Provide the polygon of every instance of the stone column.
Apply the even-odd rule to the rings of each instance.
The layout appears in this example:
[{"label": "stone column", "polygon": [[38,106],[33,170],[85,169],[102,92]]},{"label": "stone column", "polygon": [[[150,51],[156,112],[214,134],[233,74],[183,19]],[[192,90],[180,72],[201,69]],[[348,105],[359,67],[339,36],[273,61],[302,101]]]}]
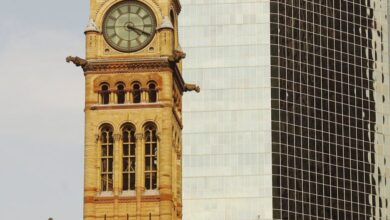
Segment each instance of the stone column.
[{"label": "stone column", "polygon": [[129,103],[133,103],[133,91],[131,88],[128,93],[129,95],[128,99]]},{"label": "stone column", "polygon": [[137,133],[136,136],[136,218],[137,220],[141,220],[141,212],[142,214],[141,206],[141,202],[142,194],[144,191],[143,178],[144,180],[143,164],[144,158],[143,160],[144,138],[144,134],[142,133]]},{"label": "stone column", "polygon": [[100,174],[101,170],[101,140],[99,134],[97,134],[95,135],[96,153],[96,166],[95,164],[96,170],[96,186],[97,192],[100,192],[101,190],[101,183],[100,178],[101,180]]},{"label": "stone column", "polygon": [[164,112],[165,119],[161,128],[163,133],[158,132],[158,165],[159,163],[158,170],[158,180],[159,180],[158,184],[160,196],[160,220],[172,220],[172,185],[172,133],[171,124],[169,119],[170,117],[168,111]]},{"label": "stone column", "polygon": [[102,101],[100,91],[97,93],[98,98],[96,99],[98,99],[98,103],[96,104],[102,104]]},{"label": "stone column", "polygon": [[[99,156],[100,136],[97,134],[93,134],[91,130],[86,130],[85,144],[84,155],[84,180],[85,178],[84,185],[84,216],[95,216],[95,204],[91,203],[91,199],[95,197],[97,192],[99,189],[99,168],[100,156]],[[84,218],[89,220],[91,218]]]},{"label": "stone column", "polygon": [[147,103],[148,102],[147,97],[148,99],[147,94],[147,89],[145,88],[141,88],[141,103]]},{"label": "stone column", "polygon": [[131,92],[127,90],[125,90],[125,102],[126,104],[131,103]]},{"label": "stone column", "polygon": [[110,90],[109,97],[109,104],[114,104],[115,102],[115,96],[116,98],[115,93],[113,90]]},{"label": "stone column", "polygon": [[118,134],[114,134],[114,139],[113,164],[113,173],[114,171],[113,178],[113,182],[114,180],[113,187],[113,194],[115,199],[114,210],[114,220],[118,220],[118,201],[117,197],[119,196],[120,190],[120,176],[121,172],[120,167],[120,159],[121,159],[120,155],[120,151],[122,143],[122,139],[121,134],[116,133]]},{"label": "stone column", "polygon": [[113,175],[114,181],[113,187],[114,189],[114,194],[116,197],[119,193],[120,184],[119,180],[120,170],[120,151],[122,143],[122,139],[121,134],[114,134],[114,147],[113,156],[114,158],[113,163],[114,177]]}]

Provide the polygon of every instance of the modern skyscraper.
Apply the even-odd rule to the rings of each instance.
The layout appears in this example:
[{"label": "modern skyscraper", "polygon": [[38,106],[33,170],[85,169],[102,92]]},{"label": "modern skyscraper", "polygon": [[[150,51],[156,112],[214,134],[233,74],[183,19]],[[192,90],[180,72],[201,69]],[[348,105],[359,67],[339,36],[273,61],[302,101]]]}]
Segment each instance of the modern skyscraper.
[{"label": "modern skyscraper", "polygon": [[181,27],[182,46],[189,56],[183,68],[187,78],[200,84],[203,90],[200,96],[188,96],[191,102],[184,105],[185,126],[184,133],[184,218],[188,220],[317,219],[390,219],[389,195],[390,159],[390,118],[388,4],[386,0],[330,0],[324,1],[296,0],[218,1],[182,0],[183,8]]}]

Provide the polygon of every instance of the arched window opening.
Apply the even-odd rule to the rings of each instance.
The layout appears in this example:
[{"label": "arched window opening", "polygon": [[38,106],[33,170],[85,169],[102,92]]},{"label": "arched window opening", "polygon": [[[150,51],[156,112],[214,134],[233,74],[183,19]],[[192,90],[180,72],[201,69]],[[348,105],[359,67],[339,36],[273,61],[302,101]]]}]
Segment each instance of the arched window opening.
[{"label": "arched window opening", "polygon": [[123,175],[122,186],[124,191],[131,190],[135,190],[136,168],[136,145],[135,130],[134,126],[130,124],[125,124],[122,129],[123,145],[123,169],[122,171]]},{"label": "arched window opening", "polygon": [[140,103],[141,101],[141,89],[140,84],[137,83],[133,85],[133,89],[132,93],[133,97],[133,103]]},{"label": "arched window opening", "polygon": [[154,83],[150,83],[148,87],[149,87],[148,90],[149,102],[152,103],[157,102],[157,91],[156,84]]},{"label": "arched window opening", "polygon": [[117,103],[120,104],[124,104],[125,102],[125,86],[122,84],[118,84],[117,87]]},{"label": "arched window opening", "polygon": [[157,130],[155,125],[150,123],[145,126],[145,188],[148,190],[152,190],[157,189],[157,172],[158,160],[157,156],[158,152],[157,137]]},{"label": "arched window opening", "polygon": [[101,127],[100,133],[101,149],[101,191],[112,191],[113,187],[113,145],[114,141],[113,136],[113,127],[107,124]]},{"label": "arched window opening", "polygon": [[102,84],[101,87],[100,96],[101,94],[101,104],[109,104],[109,101],[110,97],[109,99],[110,94],[109,87],[107,84]]}]

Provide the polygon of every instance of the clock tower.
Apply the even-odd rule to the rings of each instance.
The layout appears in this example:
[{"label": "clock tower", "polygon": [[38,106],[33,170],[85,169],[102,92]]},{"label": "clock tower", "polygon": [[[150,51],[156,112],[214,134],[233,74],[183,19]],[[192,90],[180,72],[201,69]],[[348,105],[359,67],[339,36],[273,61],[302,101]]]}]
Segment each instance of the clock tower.
[{"label": "clock tower", "polygon": [[179,0],[90,0],[90,20],[85,31],[86,39],[86,58],[67,57],[67,61],[83,68],[85,79],[85,115],[84,220],[182,220],[182,163],[181,159],[182,149],[182,96],[184,91],[199,91],[199,87],[184,82],[181,71],[181,61],[185,56],[179,45],[177,24],[181,6]]}]

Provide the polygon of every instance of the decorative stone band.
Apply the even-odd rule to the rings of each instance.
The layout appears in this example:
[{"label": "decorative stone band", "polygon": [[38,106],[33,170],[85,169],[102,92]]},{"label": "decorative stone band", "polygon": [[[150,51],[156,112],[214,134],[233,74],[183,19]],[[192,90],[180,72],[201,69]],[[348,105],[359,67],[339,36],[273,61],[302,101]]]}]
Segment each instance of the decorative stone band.
[{"label": "decorative stone band", "polygon": [[172,71],[173,75],[181,94],[184,92],[195,91],[199,93],[200,89],[197,85],[191,84],[186,84],[183,78],[180,70],[177,66],[176,62],[168,60],[170,59],[166,57],[159,58],[155,58],[139,59],[141,58],[133,59],[107,59],[91,60],[87,60],[77,57],[68,56],[66,59],[67,62],[72,62],[77,66],[81,66],[84,71],[84,75],[93,74],[112,74],[113,72],[117,73],[150,72]]},{"label": "decorative stone band", "polygon": [[94,104],[87,106],[87,109],[92,110],[104,110],[123,109],[132,109],[151,108],[160,108],[170,106],[169,104],[159,103],[143,103],[139,104],[123,104],[105,105],[94,105]]},{"label": "decorative stone band", "polygon": [[[123,203],[127,203],[132,201],[136,201],[136,196],[110,196],[106,197],[92,196],[87,196],[85,197],[84,198],[84,203],[102,204],[107,203],[111,203],[115,200],[120,200],[117,202]],[[141,197],[141,201],[146,202],[158,202],[162,200],[165,201],[172,201],[173,198],[171,194],[166,194],[168,195],[159,195],[147,196],[143,196]]]},{"label": "decorative stone band", "polygon": [[160,59],[150,60],[142,60],[138,59],[136,60],[106,60],[88,61],[88,64],[83,67],[85,75],[92,74],[103,74],[105,73],[112,74],[112,72],[120,73],[131,72],[144,72],[146,71],[155,72],[167,70],[168,71],[171,69],[168,61]]}]

